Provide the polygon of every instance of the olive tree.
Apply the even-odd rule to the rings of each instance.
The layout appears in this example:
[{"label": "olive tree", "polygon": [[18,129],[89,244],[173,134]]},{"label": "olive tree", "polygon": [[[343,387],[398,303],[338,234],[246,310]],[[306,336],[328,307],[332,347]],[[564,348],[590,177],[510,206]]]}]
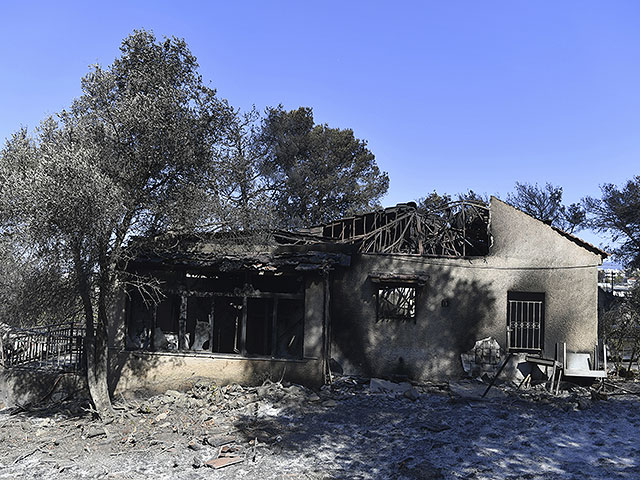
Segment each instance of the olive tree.
[{"label": "olive tree", "polygon": [[107,385],[107,328],[109,307],[124,277],[122,267],[127,261],[127,241],[133,236],[165,231],[185,231],[216,222],[208,200],[215,194],[217,176],[212,156],[233,111],[202,81],[196,60],[183,40],[172,38],[159,41],[148,31],[136,31],[122,42],[120,56],[107,69],[96,65],[82,80],[82,94],[68,109],[42,122],[33,135],[22,129],[8,140],[0,156],[0,233],[28,247],[25,252],[33,258],[46,259],[56,263],[73,282],[74,290],[81,304],[87,331],[87,380],[93,403],[102,417],[112,412]]},{"label": "olive tree", "polygon": [[614,354],[614,359],[617,371],[621,372],[623,356],[623,352],[629,351],[628,367],[627,371],[631,372],[631,367],[634,361],[637,361],[640,356],[640,285],[636,285],[625,297],[616,297],[612,306],[603,314],[601,326],[602,334],[607,344],[611,349]]},{"label": "olive tree", "polygon": [[589,197],[583,199],[583,205],[587,212],[587,223],[589,227],[601,233],[607,234],[614,243],[611,250],[618,260],[631,268],[640,268],[640,175],[629,180],[621,187],[611,184],[605,184],[601,186],[602,193],[601,198]]}]

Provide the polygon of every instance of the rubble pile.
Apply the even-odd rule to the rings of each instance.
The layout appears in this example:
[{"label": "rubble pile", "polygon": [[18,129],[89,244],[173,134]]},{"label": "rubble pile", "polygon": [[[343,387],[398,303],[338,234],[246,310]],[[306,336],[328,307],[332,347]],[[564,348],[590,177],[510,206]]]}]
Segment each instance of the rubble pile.
[{"label": "rubble pile", "polygon": [[492,396],[479,397],[488,385],[476,380],[427,384],[343,376],[337,376],[332,383],[316,391],[298,385],[268,381],[259,386],[221,385],[198,380],[186,391],[169,390],[160,395],[116,398],[114,404],[117,414],[111,423],[98,422],[86,400],[58,401],[46,406],[0,409],[0,478],[46,478],[53,480],[68,478],[245,478],[250,480],[358,478],[362,479],[397,478],[468,479],[545,478],[640,478],[640,450],[635,443],[640,431],[639,397],[631,395],[615,396],[568,384],[558,397],[547,392],[542,384],[523,389],[507,384],[491,388]]}]

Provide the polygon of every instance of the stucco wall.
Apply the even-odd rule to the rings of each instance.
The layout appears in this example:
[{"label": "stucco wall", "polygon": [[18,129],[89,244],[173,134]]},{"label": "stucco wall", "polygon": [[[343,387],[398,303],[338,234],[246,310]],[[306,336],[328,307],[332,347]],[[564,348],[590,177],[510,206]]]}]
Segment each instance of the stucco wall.
[{"label": "stucco wall", "polygon": [[81,373],[63,373],[56,371],[38,370],[14,368],[10,369],[0,368],[0,409],[11,406],[24,405],[31,403],[40,404],[45,397],[57,400],[76,394],[80,390],[86,390],[86,377]]},{"label": "stucco wall", "polygon": [[[565,341],[569,351],[590,351],[597,341],[597,266],[601,261],[600,257],[562,236],[546,225],[496,199],[491,200],[491,228],[493,243],[489,256],[472,260],[466,259],[428,258],[412,255],[391,255],[361,254],[353,257],[351,269],[336,273],[332,286],[332,356],[349,372],[380,376],[403,374],[422,380],[462,375],[460,354],[472,347],[476,340],[489,336],[495,337],[504,349],[506,345],[507,291],[545,292],[545,318],[544,355],[553,356],[556,342]],[[376,321],[376,287],[369,278],[374,273],[395,273],[429,275],[426,286],[418,288],[416,321]]]},{"label": "stucco wall", "polygon": [[110,389],[115,393],[131,390],[143,390],[157,392],[163,392],[169,389],[184,389],[198,379],[208,379],[220,384],[237,383],[252,385],[260,384],[267,379],[275,381],[282,379],[311,386],[318,386],[323,383],[321,359],[309,358],[298,360],[252,359],[235,356],[207,354],[152,352],[111,350]]}]

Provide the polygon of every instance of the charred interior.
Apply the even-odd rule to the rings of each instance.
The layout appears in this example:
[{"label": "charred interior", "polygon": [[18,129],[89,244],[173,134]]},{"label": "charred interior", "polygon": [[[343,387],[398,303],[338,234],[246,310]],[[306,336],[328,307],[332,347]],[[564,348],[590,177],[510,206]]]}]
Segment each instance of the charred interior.
[{"label": "charred interior", "polygon": [[137,288],[129,293],[127,348],[157,351],[180,351],[203,352],[248,356],[262,356],[278,358],[302,358],[303,352],[304,318],[304,277],[299,274],[284,275],[257,273],[202,273],[186,272],[178,279],[167,279],[163,285],[162,298],[158,303],[146,301]]},{"label": "charred interior", "polygon": [[426,211],[419,211],[414,203],[401,204],[382,210],[335,221],[322,226],[322,237],[341,243],[356,244],[360,253],[400,253],[454,257],[484,256],[489,252],[489,206],[480,203],[461,201],[450,203],[444,207]]}]

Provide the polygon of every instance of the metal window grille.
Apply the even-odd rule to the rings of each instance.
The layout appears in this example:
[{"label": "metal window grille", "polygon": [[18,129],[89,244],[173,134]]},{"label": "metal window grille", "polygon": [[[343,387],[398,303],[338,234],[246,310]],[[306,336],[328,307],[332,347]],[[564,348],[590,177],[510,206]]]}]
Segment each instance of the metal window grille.
[{"label": "metal window grille", "polygon": [[543,349],[544,311],[544,294],[532,293],[509,292],[508,298],[507,315],[507,344],[510,351],[527,351],[538,352]]}]

